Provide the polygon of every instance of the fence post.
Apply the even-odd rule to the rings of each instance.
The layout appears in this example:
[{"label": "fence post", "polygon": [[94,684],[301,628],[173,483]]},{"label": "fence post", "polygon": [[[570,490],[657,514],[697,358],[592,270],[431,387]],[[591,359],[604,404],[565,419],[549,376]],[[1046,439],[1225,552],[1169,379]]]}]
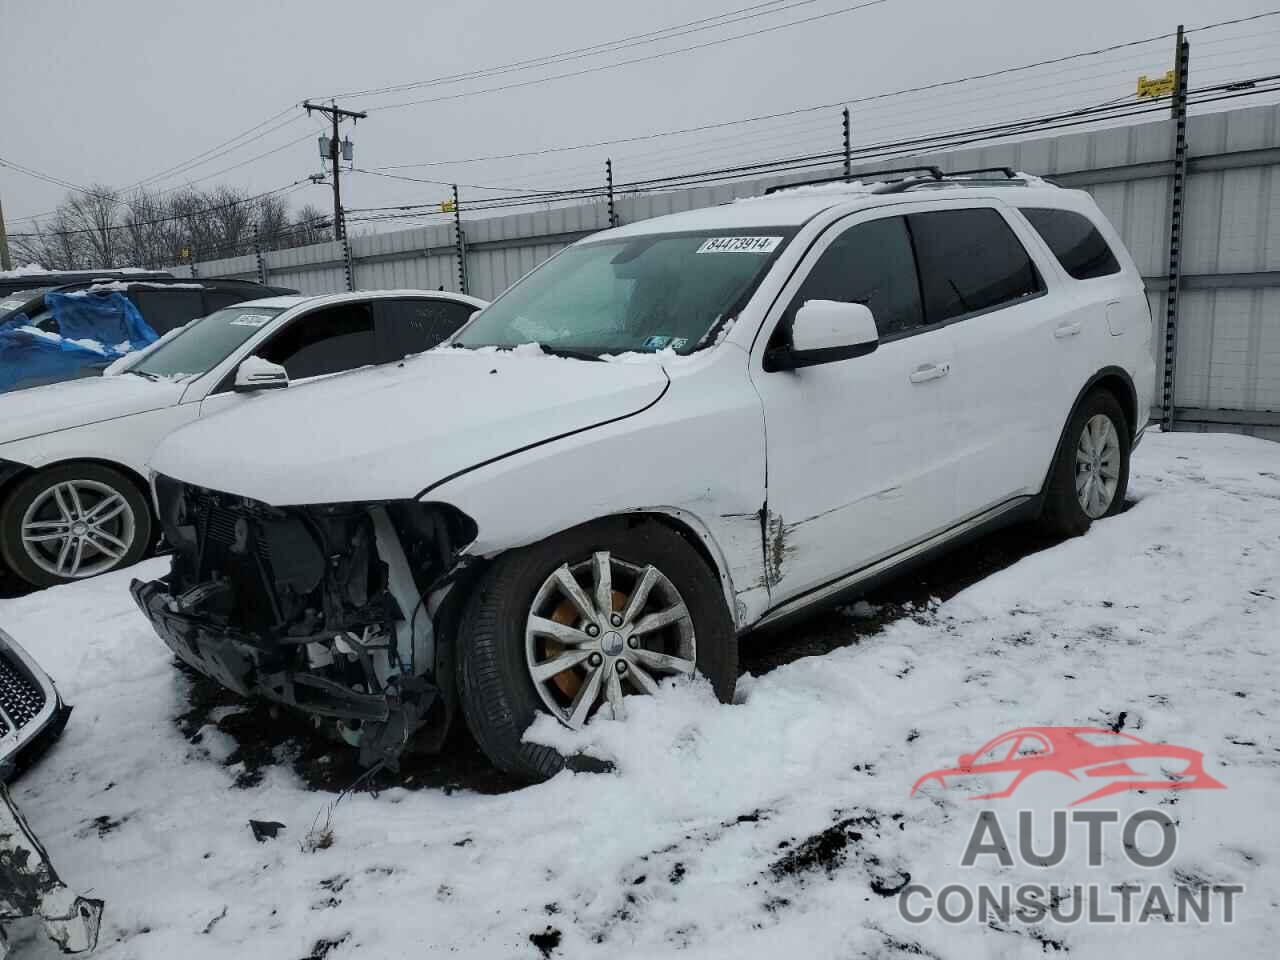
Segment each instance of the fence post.
[{"label": "fence post", "polygon": [[346,288],[347,292],[352,292],[356,289],[355,280],[355,269],[349,240],[344,227],[341,241],[343,248],[344,268]]},{"label": "fence post", "polygon": [[850,113],[847,105],[843,110],[843,138],[844,160],[844,177],[846,181],[851,180],[851,136]]},{"label": "fence post", "polygon": [[615,203],[612,164],[610,158],[606,158],[606,179],[608,203],[608,215],[610,227],[617,227],[619,224]]},{"label": "fence post", "polygon": [[1183,25],[1178,26],[1175,53],[1175,87],[1172,97],[1172,113],[1174,124],[1173,165],[1168,239],[1169,265],[1167,281],[1161,426],[1164,431],[1173,431],[1175,424],[1175,375],[1181,270],[1182,241],[1188,147],[1186,137],[1187,115],[1187,92],[1189,65],[1189,42],[1185,39]]},{"label": "fence post", "polygon": [[268,281],[268,273],[266,261],[261,247],[258,228],[256,223],[253,228],[253,246],[257,264],[258,280],[261,284],[266,285]]},{"label": "fence post", "polygon": [[468,293],[467,272],[465,242],[462,224],[458,188],[455,183],[452,188],[455,235],[455,254],[457,262],[459,287],[459,291],[464,294]]}]

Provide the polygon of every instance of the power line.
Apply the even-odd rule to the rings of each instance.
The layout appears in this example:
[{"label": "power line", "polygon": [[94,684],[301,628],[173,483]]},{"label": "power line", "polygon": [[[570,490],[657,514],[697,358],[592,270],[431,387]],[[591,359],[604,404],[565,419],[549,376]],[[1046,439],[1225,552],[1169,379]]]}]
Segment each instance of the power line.
[{"label": "power line", "polygon": [[[514,159],[638,142],[705,131],[743,124],[783,118],[847,105],[854,106],[905,95],[932,91],[971,82],[1009,75],[1138,46],[1174,37],[1177,32],[1169,32],[1144,38],[987,72],[865,96],[840,100],[773,113],[652,133],[563,146],[450,160],[393,164],[380,166],[379,170],[407,169],[426,166],[446,166],[494,160]],[[1249,17],[1222,21],[1190,29],[1188,33],[1209,30],[1279,15],[1280,10],[1272,10]]]},{"label": "power line", "polygon": [[893,0],[864,0],[864,2],[840,9],[747,32],[658,53],[585,68],[579,70],[469,91],[396,103],[379,105],[376,109],[383,111],[424,104],[448,101],[482,94],[506,91],[589,74],[635,64],[654,61],[678,54],[690,52],[823,20],[891,2]]},{"label": "power line", "polygon": [[373,96],[498,75],[600,54],[716,28],[749,19],[776,14],[793,8],[812,4],[818,0],[799,0],[779,7],[783,0],[771,0],[661,29],[628,36],[556,53],[467,72],[369,89],[348,91],[331,96],[336,97],[354,97]]}]

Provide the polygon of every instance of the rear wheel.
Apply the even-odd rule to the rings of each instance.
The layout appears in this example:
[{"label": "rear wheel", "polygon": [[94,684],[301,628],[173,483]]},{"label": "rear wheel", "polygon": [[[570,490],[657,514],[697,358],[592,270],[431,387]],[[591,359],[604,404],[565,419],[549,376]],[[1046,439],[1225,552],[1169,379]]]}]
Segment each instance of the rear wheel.
[{"label": "rear wheel", "polygon": [[0,554],[13,572],[32,585],[42,587],[84,579],[134,563],[142,557],[150,541],[152,525],[148,501],[131,480],[118,471],[102,465],[72,463],[37,472],[17,484],[0,507]]},{"label": "rear wheel", "polygon": [[1053,532],[1069,536],[1079,535],[1088,530],[1093,521],[1113,515],[1122,509],[1129,475],[1130,437],[1127,421],[1118,402],[1110,392],[1102,389],[1089,393],[1073,414],[1051,475],[1042,522]]},{"label": "rear wheel", "polygon": [[566,726],[577,728],[599,713],[622,720],[628,696],[654,693],[665,678],[705,674],[722,703],[732,699],[737,673],[736,633],[717,578],[697,551],[677,533],[655,521],[610,520],[589,524],[501,557],[485,575],[470,601],[460,629],[459,684],[466,721],[485,753],[501,769],[530,779],[551,776],[563,766],[563,758],[551,748],[522,742],[523,733],[539,713],[549,713]]}]

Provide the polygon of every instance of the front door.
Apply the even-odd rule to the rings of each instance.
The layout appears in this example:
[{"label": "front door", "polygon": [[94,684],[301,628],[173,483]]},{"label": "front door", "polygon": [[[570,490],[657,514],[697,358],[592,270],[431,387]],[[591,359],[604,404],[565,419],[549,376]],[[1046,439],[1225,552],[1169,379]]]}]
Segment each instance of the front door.
[{"label": "front door", "polygon": [[[292,320],[252,351],[253,355],[284,366],[289,375],[291,386],[376,363],[378,359],[372,309],[367,301],[340,304],[312,311]],[[221,411],[255,396],[268,395],[270,391],[242,394],[233,391],[236,369],[232,369],[201,403],[201,416]]]},{"label": "front door", "polygon": [[833,226],[810,250],[780,299],[785,306],[769,336],[769,346],[786,344],[794,312],[809,299],[864,303],[873,313],[880,336],[880,346],[867,356],[785,372],[766,372],[758,358],[752,362],[752,377],[765,411],[767,458],[766,570],[774,606],[816,589],[945,529],[952,519],[954,494],[950,462],[954,445],[949,426],[954,403],[951,332],[943,325],[926,325],[910,236],[904,218],[859,214]]}]

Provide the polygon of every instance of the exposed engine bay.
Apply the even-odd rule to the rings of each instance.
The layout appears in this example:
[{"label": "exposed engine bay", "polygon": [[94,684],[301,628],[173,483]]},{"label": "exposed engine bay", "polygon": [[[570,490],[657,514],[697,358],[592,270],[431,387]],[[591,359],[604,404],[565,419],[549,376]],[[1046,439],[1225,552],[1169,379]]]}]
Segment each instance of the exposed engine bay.
[{"label": "exposed engine bay", "polygon": [[170,648],[190,666],[241,695],[262,697],[303,710],[360,750],[361,764],[394,763],[415,731],[430,725],[442,736],[453,714],[451,651],[448,643],[437,643],[433,618],[464,565],[460,552],[476,535],[473,521],[448,506],[410,501],[331,504],[282,508],[156,476],[156,502],[166,538],[175,550],[169,578],[132,585],[134,598]]}]

